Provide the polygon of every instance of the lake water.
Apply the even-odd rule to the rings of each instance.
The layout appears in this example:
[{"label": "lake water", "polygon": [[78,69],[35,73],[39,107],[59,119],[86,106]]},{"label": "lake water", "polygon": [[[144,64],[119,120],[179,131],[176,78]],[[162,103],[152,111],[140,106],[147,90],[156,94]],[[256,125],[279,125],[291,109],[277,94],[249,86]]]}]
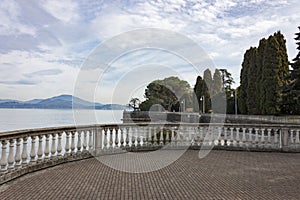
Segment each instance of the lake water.
[{"label": "lake water", "polygon": [[113,123],[122,123],[122,119],[123,111],[121,110],[65,110],[41,109],[0,109],[0,132],[15,130],[37,128],[52,127],[74,125],[102,124]]}]

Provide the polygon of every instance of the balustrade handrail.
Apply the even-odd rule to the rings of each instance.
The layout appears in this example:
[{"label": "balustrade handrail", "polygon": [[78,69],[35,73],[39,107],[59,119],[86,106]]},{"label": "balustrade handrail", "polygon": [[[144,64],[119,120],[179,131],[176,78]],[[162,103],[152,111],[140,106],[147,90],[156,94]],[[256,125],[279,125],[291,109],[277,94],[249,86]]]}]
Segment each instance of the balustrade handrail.
[{"label": "balustrade handrail", "polygon": [[158,123],[144,122],[142,123],[100,124],[55,127],[31,129],[2,132],[0,134],[1,157],[0,162],[0,184],[6,181],[32,171],[51,166],[72,160],[87,158],[109,152],[125,152],[128,150],[156,150],[161,147],[168,144],[169,148],[200,148],[204,147],[226,149],[281,151],[289,151],[300,152],[300,124],[239,124],[217,123]]},{"label": "balustrade handrail", "polygon": [[193,126],[191,127],[200,126],[209,126],[213,127],[216,126],[220,127],[221,126],[227,127],[250,128],[248,127],[255,128],[274,128],[278,129],[287,128],[287,129],[300,128],[300,124],[277,124],[279,123],[273,124],[245,124],[223,123],[169,123],[171,122],[165,123],[159,123],[155,122],[155,123],[140,122],[138,123],[131,123],[109,124],[97,124],[87,125],[69,126],[49,127],[45,128],[41,128],[27,129],[10,131],[0,132],[0,140],[3,139],[13,139],[17,137],[24,136],[37,136],[43,134],[50,134],[57,131],[75,131],[103,127],[101,128],[116,127],[121,127],[144,126]]}]

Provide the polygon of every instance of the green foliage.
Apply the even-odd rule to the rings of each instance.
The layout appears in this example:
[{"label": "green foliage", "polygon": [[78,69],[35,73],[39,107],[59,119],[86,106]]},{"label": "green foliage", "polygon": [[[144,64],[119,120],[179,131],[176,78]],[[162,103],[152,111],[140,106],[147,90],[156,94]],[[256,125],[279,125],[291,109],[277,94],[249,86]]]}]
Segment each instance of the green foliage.
[{"label": "green foliage", "polygon": [[208,88],[210,94],[212,94],[212,85],[213,83],[212,74],[210,70],[211,69],[206,69],[204,72],[203,76],[203,80],[204,80]]},{"label": "green foliage", "polygon": [[[293,38],[297,41],[296,43],[298,47],[297,48],[299,51],[297,55],[292,61],[293,61],[290,65],[292,69],[290,75],[286,77],[289,82],[286,87],[283,87],[283,107],[284,111],[288,114],[295,114],[299,115],[300,113],[300,32],[299,32],[295,34],[297,38]],[[300,26],[298,28],[300,31]]]},{"label": "green foliage", "polygon": [[[206,83],[202,78],[201,76],[198,76],[196,82],[194,89],[195,98],[194,101],[194,111],[204,112],[203,111],[203,103],[204,103],[205,108],[205,112],[208,112],[211,108],[211,101],[208,87]],[[203,97],[204,97],[204,101],[203,101]]]},{"label": "green foliage", "polygon": [[231,87],[234,82],[232,77],[231,73],[228,72],[227,69],[220,69],[217,71],[220,71],[222,77],[220,78],[222,78],[223,88],[224,89],[226,93],[230,93],[232,92],[232,88]]},{"label": "green foliage", "polygon": [[187,105],[191,105],[192,103],[192,97],[186,98],[191,95],[190,90],[190,86],[187,81],[181,80],[177,77],[169,77],[162,80],[156,80],[150,83],[145,90],[145,96],[146,100],[145,101],[141,103],[140,108],[142,111],[148,111],[154,104],[158,104],[162,106],[165,110],[171,111],[176,110],[174,111],[179,111],[180,101],[184,99],[184,101],[186,104],[185,109]]},{"label": "green foliage", "polygon": [[248,77],[250,65],[250,50],[247,50],[245,54],[244,53],[244,58],[240,75],[240,91],[238,95],[238,104],[241,114],[248,114],[248,110],[247,103],[248,95],[247,91],[248,87]]},{"label": "green foliage", "polygon": [[216,69],[215,70],[213,77],[213,81],[211,95],[213,96],[218,94],[222,92],[222,79],[221,75],[220,70]]},{"label": "green foliage", "polygon": [[129,102],[128,106],[132,107],[134,110],[138,110],[141,103],[141,101],[137,98],[132,98]]},{"label": "green foliage", "polygon": [[255,48],[251,47],[248,52],[249,54],[249,58],[248,63],[249,67],[248,76],[247,93],[251,95],[249,95],[247,96],[247,100],[246,104],[248,112],[248,114],[257,114],[257,106],[256,108],[257,103],[256,101],[258,94],[257,96],[256,89],[256,84],[254,84],[257,80],[257,73],[256,73],[258,68],[257,57],[257,48]]},{"label": "green foliage", "polygon": [[239,102],[239,108],[242,114],[263,114],[272,115],[281,113],[282,109],[281,105],[282,97],[281,88],[288,83],[285,78],[288,74],[288,60],[284,36],[279,31],[267,39],[260,40],[259,47],[255,48],[252,47],[246,51],[242,65],[240,91],[238,96]]}]

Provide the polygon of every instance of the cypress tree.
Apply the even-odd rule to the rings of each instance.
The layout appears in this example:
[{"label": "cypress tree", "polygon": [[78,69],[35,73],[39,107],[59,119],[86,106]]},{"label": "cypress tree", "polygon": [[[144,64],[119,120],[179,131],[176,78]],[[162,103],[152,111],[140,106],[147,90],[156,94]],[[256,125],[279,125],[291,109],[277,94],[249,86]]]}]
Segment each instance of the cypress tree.
[{"label": "cypress tree", "polygon": [[[290,65],[292,69],[289,78],[290,82],[286,88],[288,93],[287,98],[284,100],[288,101],[288,110],[290,114],[300,114],[300,31],[299,32],[295,34],[296,36],[294,39],[296,40],[297,48],[299,51],[297,55],[292,61],[293,61]],[[300,30],[300,27],[299,25],[298,29]]]},{"label": "cypress tree", "polygon": [[220,93],[222,90],[222,79],[220,71],[217,69],[216,68],[213,76],[212,91],[211,93],[213,96]]},{"label": "cypress tree", "polygon": [[279,31],[267,39],[260,40],[258,48],[251,48],[246,51],[242,65],[241,78],[241,83],[239,95],[239,109],[242,114],[266,114],[270,115],[279,114],[281,110],[282,93],[281,88],[288,83],[285,78],[288,74],[288,61],[286,49],[286,42],[283,35]]},{"label": "cypress tree", "polygon": [[[195,86],[194,87],[194,95],[195,93],[194,102],[194,110],[197,111],[202,111],[203,107],[203,99],[201,103],[200,101],[200,97],[201,99],[204,95],[205,101],[205,112],[208,112],[211,108],[211,102],[209,93],[208,88],[205,82],[200,75],[199,77],[198,75]],[[199,103],[196,103],[197,102]]]},{"label": "cypress tree", "polygon": [[288,62],[286,49],[285,42],[283,35],[278,31],[278,32],[268,38],[263,62],[262,75],[262,91],[260,91],[266,95],[261,98],[262,105],[261,109],[263,114],[267,114],[272,115],[281,113],[280,107],[281,109],[280,102],[282,97],[281,88],[286,84],[285,77],[288,73]]},{"label": "cypress tree", "polygon": [[248,78],[247,80],[248,82],[246,90],[247,96],[246,104],[247,108],[248,114],[255,114],[257,113],[256,102],[257,97],[256,92],[256,84],[255,84],[257,80],[257,48],[253,47],[252,46],[249,50],[249,62],[248,60],[249,69],[247,74]]},{"label": "cypress tree", "polygon": [[267,42],[268,41],[264,38],[260,40],[259,45],[257,49],[257,59],[256,57],[257,63],[257,67],[256,78],[257,76],[256,83],[256,89],[255,93],[257,98],[256,99],[256,107],[257,111],[256,114],[261,114],[262,107],[262,103],[264,103],[260,100],[263,99],[265,95],[262,91],[262,85],[263,87],[262,81],[263,83],[262,76],[262,72],[265,58],[263,57],[266,55],[265,51]]},{"label": "cypress tree", "polygon": [[243,64],[242,62],[242,67],[240,75],[240,91],[238,94],[238,106],[241,113],[242,114],[248,114],[247,103],[248,96],[247,92],[248,84],[248,73],[250,66],[249,62],[250,58],[250,52],[251,51],[247,50],[244,55]]},{"label": "cypress tree", "polygon": [[212,86],[213,82],[212,75],[210,69],[207,69],[204,71],[203,78],[208,88],[210,94],[212,95]]}]

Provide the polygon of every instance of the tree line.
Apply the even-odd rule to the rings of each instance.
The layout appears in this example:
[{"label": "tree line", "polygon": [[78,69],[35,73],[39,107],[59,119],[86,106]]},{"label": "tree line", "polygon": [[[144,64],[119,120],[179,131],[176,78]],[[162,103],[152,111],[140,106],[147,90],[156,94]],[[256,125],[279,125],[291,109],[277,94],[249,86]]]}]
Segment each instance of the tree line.
[{"label": "tree line", "polygon": [[[300,114],[299,110],[300,106],[299,101],[299,90],[300,92],[299,83],[299,52],[295,59],[293,59],[293,63],[289,63],[287,54],[286,41],[282,33],[279,31],[266,38],[260,39],[258,47],[251,47],[245,52],[240,75],[240,86],[237,88],[238,92],[238,107],[241,114],[275,115],[282,114]],[[299,41],[299,33],[296,33],[297,37],[295,39]],[[298,50],[300,50],[298,41]],[[291,66],[291,70],[289,69],[289,65]]]},{"label": "tree line", "polygon": [[224,114],[224,110],[215,106],[212,109],[212,105],[216,102],[226,102],[225,112],[232,114],[236,112],[243,114],[271,115],[286,114],[300,114],[300,32],[296,34],[296,41],[298,53],[296,57],[290,62],[288,61],[286,41],[282,33],[279,31],[266,38],[262,38],[259,42],[258,47],[251,47],[245,52],[240,73],[240,86],[235,89],[231,88],[234,82],[231,74],[225,69],[215,69],[214,74],[208,69],[204,70],[203,77],[197,76],[194,88],[191,88],[187,81],[181,80],[177,77],[169,77],[162,80],[156,80],[150,83],[145,90],[145,101],[141,102],[135,98],[131,99],[130,104],[136,110],[157,110],[159,104],[164,110],[176,112],[189,109],[194,112],[202,112],[207,113],[212,112],[216,113],[220,112]]}]

